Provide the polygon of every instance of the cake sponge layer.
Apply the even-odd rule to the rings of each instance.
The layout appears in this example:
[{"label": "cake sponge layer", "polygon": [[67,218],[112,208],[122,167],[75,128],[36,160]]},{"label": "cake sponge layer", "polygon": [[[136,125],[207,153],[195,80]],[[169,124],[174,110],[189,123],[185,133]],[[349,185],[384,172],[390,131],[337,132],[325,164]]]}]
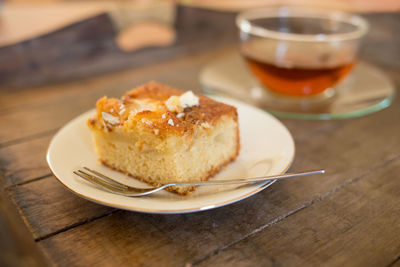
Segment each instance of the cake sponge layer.
[{"label": "cake sponge layer", "polygon": [[[232,118],[226,117],[220,120],[212,129],[206,128],[198,128],[194,134],[195,137],[189,141],[180,136],[170,136],[162,140],[152,140],[158,137],[150,133],[146,137],[142,135],[137,138],[128,138],[122,133],[115,131],[110,132],[98,131],[94,131],[94,137],[96,152],[102,163],[114,169],[122,172],[149,184],[156,186],[173,182],[203,181],[214,175],[225,165],[235,159],[238,153],[238,141],[237,124]],[[169,189],[183,195],[193,190],[196,187],[185,186],[172,187]]]}]

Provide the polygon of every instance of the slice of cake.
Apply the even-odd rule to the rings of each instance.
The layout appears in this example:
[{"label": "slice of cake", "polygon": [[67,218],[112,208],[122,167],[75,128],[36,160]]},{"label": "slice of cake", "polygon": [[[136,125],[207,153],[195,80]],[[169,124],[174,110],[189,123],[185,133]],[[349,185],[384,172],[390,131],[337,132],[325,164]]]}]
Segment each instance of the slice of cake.
[{"label": "slice of cake", "polygon": [[[88,120],[88,125],[93,133],[97,155],[103,164],[152,185],[158,185],[172,182],[205,181],[220,171],[222,167],[235,159],[239,152],[240,143],[237,112],[235,107],[221,103],[204,96],[196,96],[191,91],[185,92],[155,82],[151,82],[127,92],[121,99],[103,97],[97,101],[97,114]],[[193,186],[168,187],[168,190],[184,195],[194,190]]]}]

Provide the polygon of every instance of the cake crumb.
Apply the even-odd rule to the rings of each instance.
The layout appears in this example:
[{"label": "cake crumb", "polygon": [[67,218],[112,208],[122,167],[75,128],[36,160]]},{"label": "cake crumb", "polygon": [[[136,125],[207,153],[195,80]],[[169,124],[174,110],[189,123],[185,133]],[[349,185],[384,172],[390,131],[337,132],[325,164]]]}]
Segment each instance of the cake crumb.
[{"label": "cake crumb", "polygon": [[166,105],[168,110],[172,112],[176,112],[178,113],[183,111],[183,108],[181,104],[180,99],[178,96],[172,96],[168,98],[169,99],[165,101],[165,105]]},{"label": "cake crumb", "polygon": [[199,106],[199,99],[198,97],[194,95],[192,91],[187,91],[187,92],[178,97],[179,96],[171,96],[165,101],[165,105],[166,105],[168,110],[172,112],[181,113],[186,108],[190,108],[194,106]]},{"label": "cake crumb", "polygon": [[211,128],[211,125],[207,122],[203,122],[200,126],[204,128],[209,129]]},{"label": "cake crumb", "polygon": [[119,109],[121,110],[117,113],[119,113],[119,115],[121,115],[125,112],[126,108],[125,110],[125,105],[121,103]]},{"label": "cake crumb", "polygon": [[149,126],[152,126],[152,122],[143,118],[141,119],[142,123],[143,123]]},{"label": "cake crumb", "polygon": [[103,112],[102,111],[102,116],[103,120],[110,124],[115,125],[115,124],[119,124],[120,122],[119,118],[110,114],[111,113]]},{"label": "cake crumb", "polygon": [[192,91],[187,91],[186,93],[182,94],[179,98],[181,106],[185,109],[185,108],[189,108],[195,106],[199,106],[199,99],[198,97],[194,95]]},{"label": "cake crumb", "polygon": [[177,118],[181,118],[184,117],[185,113],[178,113],[176,116]]}]

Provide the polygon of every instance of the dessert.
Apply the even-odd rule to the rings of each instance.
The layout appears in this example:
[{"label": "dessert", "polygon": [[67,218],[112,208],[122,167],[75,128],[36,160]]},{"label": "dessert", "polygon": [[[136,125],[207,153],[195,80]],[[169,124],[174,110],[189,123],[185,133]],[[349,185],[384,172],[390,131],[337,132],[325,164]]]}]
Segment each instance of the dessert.
[{"label": "dessert", "polygon": [[[238,118],[236,108],[216,101],[204,96],[196,96],[191,91],[185,92],[153,81],[127,92],[121,99],[103,97],[96,102],[97,114],[88,120],[88,125],[93,134],[96,152],[101,162],[105,165],[152,185],[158,185],[173,182],[202,181],[207,180],[221,170],[223,166],[236,159],[240,146],[239,137]],[[194,190],[195,186],[173,186],[167,190],[184,195]]]}]

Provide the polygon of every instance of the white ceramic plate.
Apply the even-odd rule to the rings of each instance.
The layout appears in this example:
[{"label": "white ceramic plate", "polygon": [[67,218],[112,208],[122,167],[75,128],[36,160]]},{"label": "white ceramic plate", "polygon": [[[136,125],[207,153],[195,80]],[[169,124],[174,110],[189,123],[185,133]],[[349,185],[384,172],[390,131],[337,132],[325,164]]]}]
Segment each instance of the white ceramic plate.
[{"label": "white ceramic plate", "polygon": [[[189,196],[181,196],[165,191],[159,192],[148,196],[133,198],[113,194],[105,191],[83,180],[71,172],[76,169],[83,166],[95,169],[126,184],[145,187],[147,185],[128,177],[99,164],[94,151],[94,147],[89,130],[86,124],[87,119],[94,114],[96,110],[91,110],[79,116],[67,124],[55,135],[50,144],[47,155],[47,161],[53,173],[63,185],[83,198],[105,205],[122,209],[147,213],[162,213],[166,214],[195,212],[219,207],[239,201],[261,191],[274,182],[265,182],[247,185],[211,186],[202,186]],[[241,141],[241,149],[237,160],[229,165],[212,179],[229,179],[280,174],[286,172],[294,158],[294,142],[288,130],[276,119],[263,111],[240,102],[224,98],[215,98],[220,101],[238,107]]]}]

